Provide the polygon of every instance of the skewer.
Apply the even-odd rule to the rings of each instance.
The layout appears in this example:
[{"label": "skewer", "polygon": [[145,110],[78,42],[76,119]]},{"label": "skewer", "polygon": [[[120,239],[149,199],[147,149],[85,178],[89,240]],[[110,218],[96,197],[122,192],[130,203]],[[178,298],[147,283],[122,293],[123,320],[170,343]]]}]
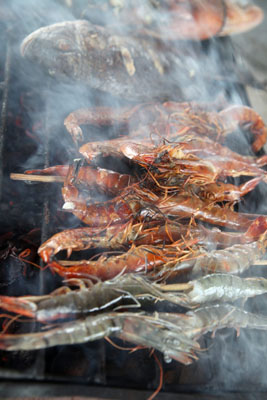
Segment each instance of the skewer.
[{"label": "skewer", "polygon": [[[68,266],[77,265],[81,264],[83,261],[69,260],[57,260],[57,262],[64,266]],[[255,266],[267,266],[267,259],[265,260],[259,260],[255,262],[256,263],[251,265]],[[172,284],[170,285],[161,285],[165,287],[168,286],[172,286],[176,284]]]},{"label": "skewer", "polygon": [[63,176],[43,175],[26,174],[16,173],[11,173],[10,175],[10,179],[14,180],[27,181],[41,182],[45,183],[58,182],[64,182],[65,178]]},{"label": "skewer", "polygon": [[192,289],[193,285],[188,283],[180,283],[176,284],[170,284],[166,285],[164,284],[160,285],[160,289],[164,291],[181,291],[188,290]]}]

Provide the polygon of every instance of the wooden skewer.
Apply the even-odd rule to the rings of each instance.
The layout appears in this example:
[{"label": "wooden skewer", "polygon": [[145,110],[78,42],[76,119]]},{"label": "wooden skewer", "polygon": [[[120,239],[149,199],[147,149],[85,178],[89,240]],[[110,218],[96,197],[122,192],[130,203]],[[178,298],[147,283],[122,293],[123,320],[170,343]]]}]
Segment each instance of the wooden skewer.
[{"label": "wooden skewer", "polygon": [[83,263],[83,260],[79,261],[69,260],[59,260],[57,261],[60,265],[65,266],[75,266],[80,264]]},{"label": "wooden skewer", "polygon": [[[57,262],[64,266],[77,265],[81,264],[84,260],[77,261],[75,260],[57,260]],[[267,259],[265,260],[261,260],[255,261],[255,263],[251,265],[256,266],[267,266]],[[165,287],[169,285],[163,285]]]},{"label": "wooden skewer", "polygon": [[[58,260],[57,262],[64,266],[73,266],[81,264],[84,261],[66,260]],[[267,266],[267,260],[259,260],[255,262],[256,263],[252,265],[254,266]],[[177,284],[170,284],[171,285],[163,285],[161,286],[166,288],[167,286],[173,287]],[[176,285],[184,285],[182,284],[178,284]],[[168,290],[173,290],[171,289],[165,289]],[[179,290],[179,289],[172,289],[175,290]],[[185,289],[181,289],[180,290],[184,290]]]},{"label": "wooden skewer", "polygon": [[264,266],[267,266],[267,260],[259,260],[255,262],[256,263],[252,265]]},{"label": "wooden skewer", "polygon": [[11,173],[10,175],[10,179],[14,180],[27,181],[31,181],[48,183],[55,182],[64,182],[65,178],[63,176],[43,175],[25,174],[15,173]]},{"label": "wooden skewer", "polygon": [[180,283],[176,284],[172,284],[164,285],[165,284],[160,285],[160,289],[164,291],[180,291],[189,290],[193,288],[193,285],[188,283]]}]

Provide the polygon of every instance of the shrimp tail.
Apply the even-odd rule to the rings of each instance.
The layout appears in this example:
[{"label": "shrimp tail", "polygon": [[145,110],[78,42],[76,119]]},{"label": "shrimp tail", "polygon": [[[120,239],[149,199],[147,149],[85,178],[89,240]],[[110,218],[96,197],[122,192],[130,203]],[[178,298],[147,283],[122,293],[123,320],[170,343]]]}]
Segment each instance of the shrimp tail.
[{"label": "shrimp tail", "polygon": [[33,303],[25,299],[7,296],[0,296],[0,308],[17,314],[20,314],[26,317],[34,318],[35,316],[36,309],[36,305]]},{"label": "shrimp tail", "polygon": [[262,234],[264,234],[267,230],[267,220],[266,216],[260,216],[255,220],[254,220],[248,228],[244,235],[243,234],[243,239],[244,243],[246,243],[254,240],[258,240]]}]

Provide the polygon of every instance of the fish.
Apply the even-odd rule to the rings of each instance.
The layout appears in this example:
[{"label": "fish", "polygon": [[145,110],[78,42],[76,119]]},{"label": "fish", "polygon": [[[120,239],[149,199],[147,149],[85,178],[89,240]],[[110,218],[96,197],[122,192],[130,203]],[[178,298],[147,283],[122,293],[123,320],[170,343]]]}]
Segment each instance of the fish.
[{"label": "fish", "polygon": [[[87,85],[91,88],[132,101],[144,101],[174,99],[180,100],[185,99],[191,100],[206,96],[212,90],[212,99],[216,91],[215,79],[218,79],[218,91],[222,84],[222,80],[214,72],[214,66],[217,71],[217,58],[203,52],[200,43],[179,42],[179,44],[170,44],[155,40],[115,34],[112,30],[107,27],[95,25],[85,20],[74,20],[61,22],[43,27],[33,32],[24,39],[21,45],[21,52],[22,56],[41,67],[49,75],[60,81]],[[222,75],[230,77],[230,73]]]}]

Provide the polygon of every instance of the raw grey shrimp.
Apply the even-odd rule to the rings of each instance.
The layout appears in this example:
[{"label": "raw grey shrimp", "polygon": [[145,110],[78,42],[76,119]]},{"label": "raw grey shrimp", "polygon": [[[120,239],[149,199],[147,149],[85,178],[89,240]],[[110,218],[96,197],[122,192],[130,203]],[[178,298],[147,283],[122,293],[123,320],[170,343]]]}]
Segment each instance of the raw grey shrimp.
[{"label": "raw grey shrimp", "polygon": [[132,313],[128,312],[120,313],[110,312],[84,318],[61,324],[57,327],[46,331],[26,334],[0,334],[0,349],[9,351],[22,350],[33,350],[61,345],[67,345],[77,343],[83,343],[98,340],[105,337],[114,336],[130,342],[134,344],[156,349],[162,352],[167,357],[181,362],[185,364],[190,364],[192,360],[197,358],[193,352],[199,349],[199,344],[183,333],[181,327],[166,319],[161,319],[161,313],[148,314],[142,313]]},{"label": "raw grey shrimp", "polygon": [[[267,279],[261,278],[241,278],[235,275],[218,273],[219,274],[208,275],[192,281],[188,281],[188,287],[183,294],[184,305],[188,307],[195,307],[205,303],[216,302],[233,302],[243,297],[244,299],[267,293]],[[169,287],[167,286],[165,290]]]},{"label": "raw grey shrimp", "polygon": [[124,306],[125,307],[136,308],[140,307],[139,299],[152,299],[152,301],[160,301],[165,300],[179,304],[179,299],[174,295],[165,293],[156,284],[149,282],[146,278],[139,275],[128,274],[126,275],[118,276],[111,280],[105,282],[91,283],[91,287],[87,288],[83,281],[75,279],[67,281],[70,284],[78,284],[81,286],[80,290],[72,290],[68,287],[60,287],[56,292],[48,295],[38,296],[24,296],[20,297],[0,296],[0,307],[8,311],[38,320],[40,322],[45,322],[72,317],[80,317],[89,313],[102,312]]}]

